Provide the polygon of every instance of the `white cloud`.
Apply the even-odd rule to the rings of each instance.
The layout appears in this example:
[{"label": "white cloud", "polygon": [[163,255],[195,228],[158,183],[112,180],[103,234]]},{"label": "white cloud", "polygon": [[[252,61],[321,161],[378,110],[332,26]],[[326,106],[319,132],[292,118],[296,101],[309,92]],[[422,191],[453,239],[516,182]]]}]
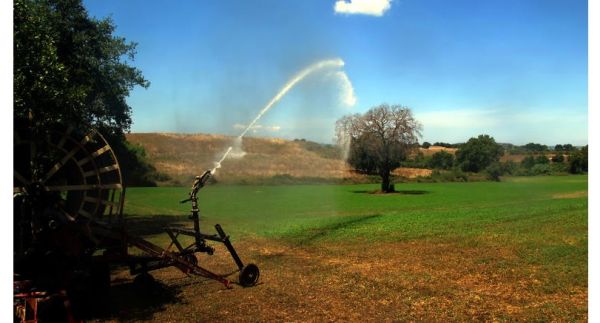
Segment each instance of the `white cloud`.
[{"label": "white cloud", "polygon": [[339,0],[335,2],[334,9],[335,13],[350,14],[360,14],[376,16],[382,16],[386,11],[390,9],[390,4],[391,0]]}]

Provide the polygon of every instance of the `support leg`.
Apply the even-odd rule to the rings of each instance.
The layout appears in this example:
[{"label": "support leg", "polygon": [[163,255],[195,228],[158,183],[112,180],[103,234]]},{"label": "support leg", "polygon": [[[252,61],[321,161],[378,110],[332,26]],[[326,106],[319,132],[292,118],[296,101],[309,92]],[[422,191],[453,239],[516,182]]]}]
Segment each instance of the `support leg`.
[{"label": "support leg", "polygon": [[224,244],[230,253],[235,262],[239,269],[239,270],[243,270],[244,265],[234,248],[231,243],[229,239],[229,236],[226,235],[222,228],[219,224],[216,224],[215,227]]}]

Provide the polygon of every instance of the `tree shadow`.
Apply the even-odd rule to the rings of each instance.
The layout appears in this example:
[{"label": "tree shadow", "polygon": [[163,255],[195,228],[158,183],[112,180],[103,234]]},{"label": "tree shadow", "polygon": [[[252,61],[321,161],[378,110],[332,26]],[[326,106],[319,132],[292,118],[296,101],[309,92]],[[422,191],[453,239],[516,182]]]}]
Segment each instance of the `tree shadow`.
[{"label": "tree shadow", "polygon": [[382,216],[381,214],[370,214],[372,215],[358,216],[351,216],[344,218],[340,218],[338,222],[333,223],[323,226],[307,229],[298,242],[299,245],[306,245],[311,243],[321,238],[323,238],[336,232],[342,230],[355,226],[359,225],[372,219]]},{"label": "tree shadow", "polygon": [[139,236],[143,236],[164,233],[166,227],[176,227],[183,228],[187,227],[192,228],[194,223],[189,219],[187,215],[178,216],[168,215],[154,215],[152,216],[138,216],[124,217],[124,226],[129,233]]},{"label": "tree shadow", "polygon": [[380,190],[355,190],[350,192],[353,192],[351,193],[364,194],[369,194],[388,195],[392,195],[396,194],[403,195],[421,195],[428,194],[432,193],[430,191],[420,190],[397,190],[393,192],[390,192],[384,193]]},{"label": "tree shadow", "polygon": [[394,194],[410,195],[421,195],[428,194],[432,193],[430,191],[420,190],[399,190],[397,191],[391,193]]}]

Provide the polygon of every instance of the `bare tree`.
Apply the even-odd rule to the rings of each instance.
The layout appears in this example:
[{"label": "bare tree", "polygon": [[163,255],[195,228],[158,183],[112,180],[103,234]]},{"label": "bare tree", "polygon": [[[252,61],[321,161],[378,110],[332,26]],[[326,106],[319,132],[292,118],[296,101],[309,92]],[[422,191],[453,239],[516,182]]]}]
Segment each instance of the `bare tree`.
[{"label": "bare tree", "polygon": [[400,166],[400,162],[406,159],[412,150],[418,148],[418,139],[421,135],[422,125],[414,118],[410,109],[399,105],[383,104],[372,108],[364,114],[355,114],[342,117],[336,123],[336,132],[338,143],[347,148],[346,158],[348,163],[358,171],[368,174],[376,174],[382,178],[381,189],[384,193],[394,191],[391,183],[391,171]]}]

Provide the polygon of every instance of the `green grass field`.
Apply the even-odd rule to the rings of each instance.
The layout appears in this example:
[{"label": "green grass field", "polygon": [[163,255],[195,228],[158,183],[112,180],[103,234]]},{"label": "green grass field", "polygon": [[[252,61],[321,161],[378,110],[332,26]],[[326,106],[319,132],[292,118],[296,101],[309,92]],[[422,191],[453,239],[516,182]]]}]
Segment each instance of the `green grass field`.
[{"label": "green grass field", "polygon": [[[509,178],[502,182],[448,183],[414,183],[397,185],[398,194],[372,194],[378,185],[356,185],[238,186],[214,185],[203,188],[199,195],[203,225],[207,232],[214,223],[220,223],[247,252],[271,277],[271,283],[264,277],[266,288],[278,286],[278,280],[271,275],[290,275],[284,267],[298,266],[298,257],[306,257],[306,265],[320,259],[312,268],[314,275],[346,277],[347,286],[332,288],[333,292],[314,304],[318,308],[323,301],[341,306],[334,299],[347,297],[351,305],[354,297],[385,309],[392,318],[403,320],[496,319],[585,320],[587,309],[587,176],[560,176],[556,177],[525,177]],[[129,188],[127,192],[125,212],[133,231],[139,230],[156,243],[166,243],[166,237],[155,231],[143,231],[145,223],[185,224],[190,205],[177,203],[187,195],[188,188]],[[377,290],[353,296],[354,288],[365,284]],[[352,316],[337,316],[324,312],[314,318],[352,319]],[[306,288],[318,288],[312,281]],[[380,268],[374,276],[373,268]]]}]

